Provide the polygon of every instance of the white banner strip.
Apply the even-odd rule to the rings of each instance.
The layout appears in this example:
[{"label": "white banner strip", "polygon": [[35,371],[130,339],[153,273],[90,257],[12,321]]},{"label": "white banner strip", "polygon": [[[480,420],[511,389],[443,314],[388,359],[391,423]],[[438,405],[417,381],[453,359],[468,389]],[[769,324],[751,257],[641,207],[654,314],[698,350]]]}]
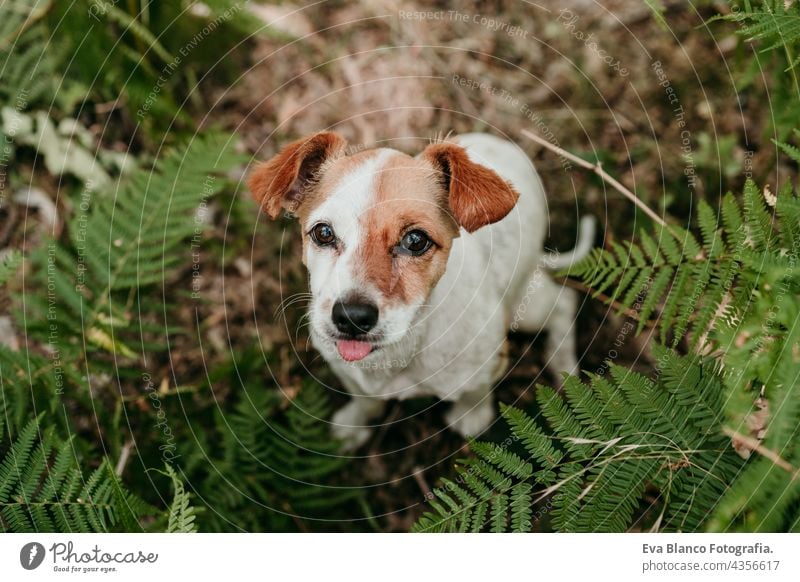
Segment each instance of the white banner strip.
[{"label": "white banner strip", "polygon": [[95,580],[124,581],[161,580],[183,576],[183,580],[224,578],[233,581],[255,579],[278,580],[379,581],[455,580],[460,581],[523,580],[712,580],[800,580],[800,534],[657,534],[538,534],[502,535],[480,534],[446,535],[418,534],[77,534],[0,534],[0,570],[3,580]]}]

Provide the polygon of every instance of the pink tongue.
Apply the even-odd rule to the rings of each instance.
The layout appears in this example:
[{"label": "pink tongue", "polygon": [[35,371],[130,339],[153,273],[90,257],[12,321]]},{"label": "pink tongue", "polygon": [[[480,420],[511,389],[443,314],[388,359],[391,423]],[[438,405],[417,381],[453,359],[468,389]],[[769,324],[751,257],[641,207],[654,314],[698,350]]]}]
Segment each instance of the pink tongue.
[{"label": "pink tongue", "polygon": [[339,354],[346,361],[357,361],[363,359],[372,351],[372,347],[370,343],[356,340],[338,340],[336,343]]}]

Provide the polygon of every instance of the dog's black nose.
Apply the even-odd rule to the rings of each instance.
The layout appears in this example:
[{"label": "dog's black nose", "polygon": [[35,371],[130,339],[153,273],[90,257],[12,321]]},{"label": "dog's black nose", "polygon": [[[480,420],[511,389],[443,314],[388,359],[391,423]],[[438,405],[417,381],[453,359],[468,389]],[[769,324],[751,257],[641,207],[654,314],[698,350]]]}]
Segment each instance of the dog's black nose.
[{"label": "dog's black nose", "polygon": [[332,320],[338,330],[342,333],[353,336],[364,334],[374,327],[378,320],[379,311],[375,305],[368,303],[346,303],[339,301],[334,304],[332,311]]}]

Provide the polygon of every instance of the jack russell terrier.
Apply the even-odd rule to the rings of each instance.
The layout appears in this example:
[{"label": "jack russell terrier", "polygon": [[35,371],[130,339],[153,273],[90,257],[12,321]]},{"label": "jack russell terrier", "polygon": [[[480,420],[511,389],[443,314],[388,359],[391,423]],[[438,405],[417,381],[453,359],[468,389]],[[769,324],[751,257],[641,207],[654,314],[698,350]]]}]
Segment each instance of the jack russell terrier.
[{"label": "jack russell terrier", "polygon": [[546,271],[565,267],[590,252],[595,222],[589,217],[582,220],[576,249],[555,258],[543,252],[548,216],[542,184],[529,158],[515,144],[487,134],[469,134],[427,146],[416,158],[387,147],[349,153],[345,139],[333,132],[322,132],[291,143],[269,161],[258,165],[248,178],[248,186],[264,212],[274,219],[284,210],[296,215],[302,227],[303,261],[310,274],[311,302],[309,308],[311,339],[353,398],[332,417],[334,435],[351,451],[368,441],[371,421],[381,414],[388,400],[432,395],[454,404],[445,417],[451,427],[465,436],[476,436],[489,427],[496,414],[491,390],[506,370],[505,343],[509,329],[531,332],[547,329],[547,364],[555,372],[577,372],[575,328],[576,292],[553,283]]}]

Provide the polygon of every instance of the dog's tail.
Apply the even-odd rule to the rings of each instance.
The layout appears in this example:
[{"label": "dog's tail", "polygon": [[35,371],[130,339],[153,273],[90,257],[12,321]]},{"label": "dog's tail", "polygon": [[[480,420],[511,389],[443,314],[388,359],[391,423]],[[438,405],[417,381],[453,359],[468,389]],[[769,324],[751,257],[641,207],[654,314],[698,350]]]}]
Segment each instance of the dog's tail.
[{"label": "dog's tail", "polygon": [[578,238],[575,246],[572,251],[561,253],[554,253],[549,256],[547,264],[549,268],[555,271],[565,269],[587,256],[593,247],[596,228],[596,219],[592,216],[588,215],[581,218],[579,226]]}]

